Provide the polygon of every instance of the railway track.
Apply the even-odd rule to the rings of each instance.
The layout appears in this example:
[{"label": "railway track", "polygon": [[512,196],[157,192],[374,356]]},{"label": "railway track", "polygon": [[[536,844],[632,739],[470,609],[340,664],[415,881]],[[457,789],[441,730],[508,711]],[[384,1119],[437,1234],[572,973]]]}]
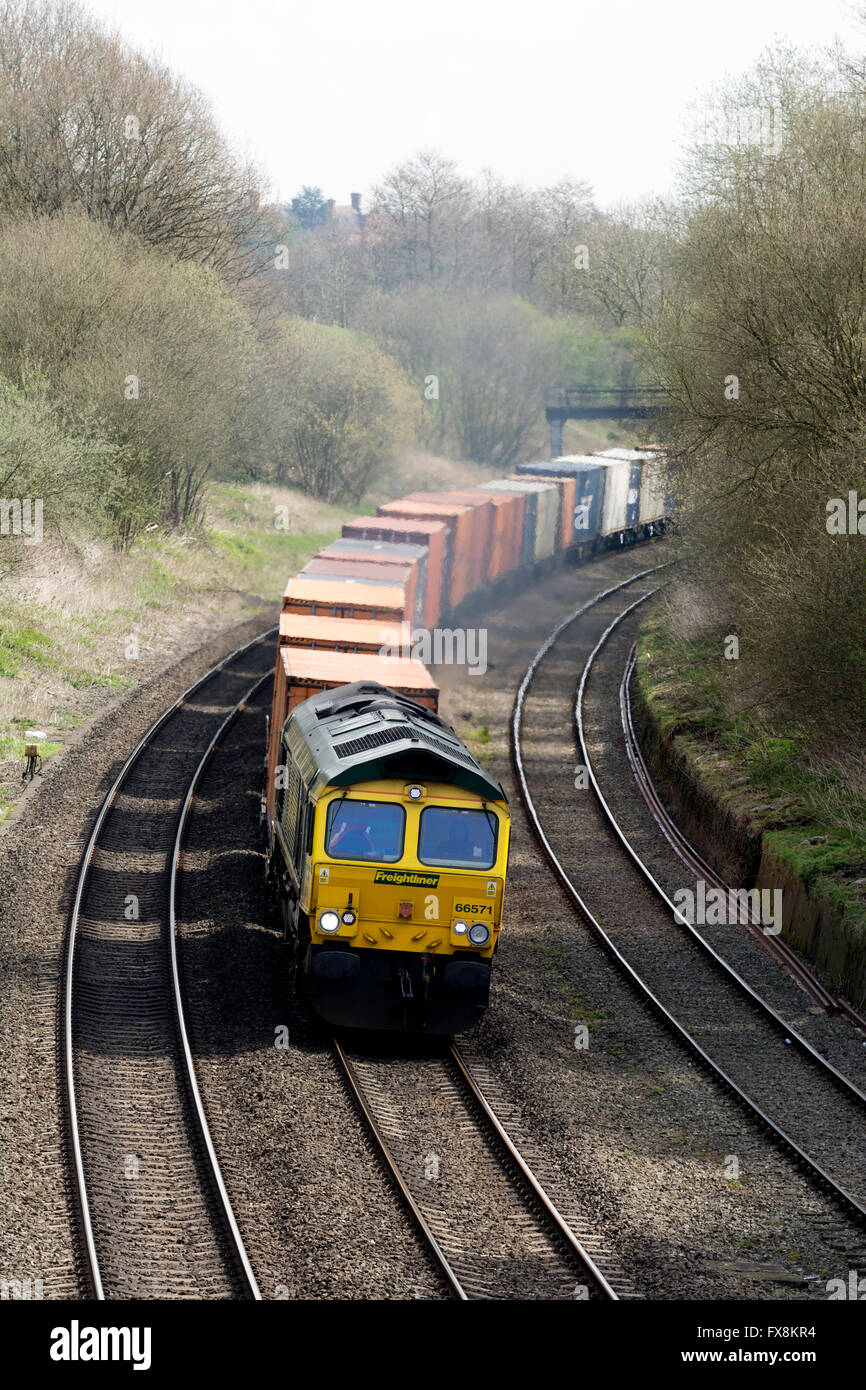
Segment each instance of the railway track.
[{"label": "railway track", "polygon": [[[175,906],[185,830],[201,775],[225,730],[272,673],[266,633],[213,668],[154,723],[122,767],[98,814],[80,868],[67,945],[63,1045],[71,1158],[88,1289],[96,1297],[260,1297],[214,1151],[186,1029],[176,937]],[[455,1048],[443,1056],[397,1057],[365,1054],[334,1040],[336,1059],[384,1163],[430,1248],[451,1294],[460,1299],[610,1299],[635,1297],[634,1288],[578,1212],[557,1208],[545,1189],[544,1160],[532,1153],[482,1061]],[[513,754],[530,823],[573,901],[636,989],[676,1036],[804,1169],[837,1199],[848,1215],[866,1216],[863,1204],[771,1118],[654,993],[584,903],[549,839],[528,787],[519,741],[527,694],[545,657],[584,613],[666,566],[655,566],[603,591],[554,630],[525,674],[514,708]],[[600,641],[585,668],[581,690],[605,641]],[[620,683],[622,719],[628,724],[627,687]],[[602,634],[606,641],[626,617],[624,612]],[[133,897],[138,915],[126,914]]]},{"label": "railway track", "polygon": [[[536,653],[520,684],[512,715],[512,756],[522,799],[535,835],[576,910],[632,987],[668,1030],[737,1101],[783,1150],[858,1223],[866,1218],[862,1175],[863,1093],[792,1030],[711,948],[683,935],[683,927],[675,922],[673,906],[623,834],[603,796],[593,769],[583,710],[590,670],[612,633],[629,614],[650,596],[650,586],[607,623],[602,605],[636,583],[649,580],[654,571],[646,569],[595,596],[556,627]],[[545,749],[568,737],[570,759],[577,741],[578,757],[589,772],[591,790],[575,791],[564,811],[547,779],[540,776],[534,796],[524,753],[528,698],[532,690]],[[602,853],[605,878],[618,880],[605,899],[604,926],[599,911],[591,909],[565,861],[580,860],[577,827],[590,812],[587,796],[600,808],[584,843],[600,844],[598,817],[617,847]],[[820,1088],[824,1152],[817,1157],[789,1131],[805,1088]],[[600,638],[582,636],[580,620],[592,612],[594,626],[604,625]],[[758,1099],[749,1092],[761,1073],[765,1092]],[[576,672],[583,670],[574,700],[562,693],[574,689]],[[602,745],[604,736],[594,728],[593,737]]]},{"label": "railway track", "polygon": [[452,1295],[458,1299],[611,1300],[636,1296],[609,1253],[573,1213],[564,1214],[558,1209],[498,1117],[488,1094],[492,1081],[485,1069],[467,1058],[455,1044],[441,1055],[398,1056],[363,1053],[336,1037],[332,1040],[335,1057],[364,1121],[376,1151],[414,1219]]},{"label": "railway track", "polygon": [[[758,1009],[776,1031],[793,1044],[851,1100],[860,1107],[866,1107],[866,1094],[805,1039],[761,997],[691,924],[682,918],[674,904],[623,830],[602,791],[595,772],[584,725],[584,699],[587,685],[597,660],[622,622],[657,591],[652,590],[624,609],[606,628],[584,665],[574,702],[574,717],[577,742],[599,804],[614,835],[671,916],[718,971]],[[825,1008],[833,1004],[832,998],[813,974],[800,964],[794,952],[776,937],[762,931],[759,917],[749,914],[752,933],[773,949],[774,956],[803,988]],[[697,880],[710,874],[709,884],[722,888],[730,904],[736,905],[732,891],[677,834],[678,856]],[[648,791],[649,777],[643,764],[643,785],[639,784],[656,823],[668,839],[673,825],[656,796]],[[627,752],[633,771],[639,751],[626,707],[624,727]],[[621,720],[623,716],[623,686],[621,680],[619,688]]]},{"label": "railway track", "polygon": [[69,1155],[86,1288],[93,1298],[261,1298],[213,1149],[187,1034],[175,934],[174,900],[183,835],[197,784],[220,738],[258,688],[272,676],[272,629],[227,656],[185,691],[146,732],[120,770],[97,815],[80,866],[66,942],[61,1041]]}]

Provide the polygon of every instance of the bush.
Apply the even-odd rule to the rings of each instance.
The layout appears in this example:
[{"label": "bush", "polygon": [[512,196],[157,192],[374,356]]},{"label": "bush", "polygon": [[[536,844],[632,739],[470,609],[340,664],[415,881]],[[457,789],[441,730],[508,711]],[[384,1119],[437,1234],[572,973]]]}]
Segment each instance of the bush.
[{"label": "bush", "polygon": [[[76,436],[65,427],[59,407],[50,400],[45,381],[32,373],[22,389],[0,375],[0,499],[31,499],[30,525],[35,524],[34,502],[38,499],[42,508],[42,529],[57,534],[77,522],[93,527],[103,524],[106,500],[122,475],[118,452],[108,441],[82,433]],[[26,550],[25,536],[0,535],[0,575],[23,557]]]},{"label": "bush", "polygon": [[396,445],[414,434],[414,407],[409,389],[396,363],[361,334],[293,319],[284,331],[279,345],[280,383],[275,389],[281,397],[272,412],[273,446],[277,455],[276,475],[329,502],[340,500],[359,501],[380,468],[392,458]]},{"label": "bush", "polygon": [[[127,547],[148,520],[188,525],[198,520],[205,481],[212,469],[242,461],[247,419],[255,404],[254,382],[257,347],[248,317],[215,273],[190,263],[177,264],[130,235],[114,233],[80,213],[64,213],[54,217],[6,219],[0,226],[0,255],[5,271],[0,287],[0,370],[20,386],[38,369],[58,415],[74,438],[101,438],[115,465],[104,481],[104,504],[119,543]],[[70,477],[70,505],[78,488]]]}]

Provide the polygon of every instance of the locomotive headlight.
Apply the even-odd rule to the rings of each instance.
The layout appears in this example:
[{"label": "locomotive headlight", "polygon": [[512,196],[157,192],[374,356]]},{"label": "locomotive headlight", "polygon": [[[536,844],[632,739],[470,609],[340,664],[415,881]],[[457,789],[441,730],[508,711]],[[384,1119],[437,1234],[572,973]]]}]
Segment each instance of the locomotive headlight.
[{"label": "locomotive headlight", "polygon": [[424,788],[417,785],[409,786],[406,793],[409,800],[414,801],[420,801],[424,796]]},{"label": "locomotive headlight", "polygon": [[462,935],[468,933],[468,926],[466,922],[462,920],[458,920],[453,923],[452,929],[455,934]]},{"label": "locomotive headlight", "polygon": [[357,919],[355,912],[350,910],[347,910],[342,913],[342,923],[347,926],[355,925]]},{"label": "locomotive headlight", "polygon": [[319,918],[318,925],[320,931],[326,934],[331,934],[339,930],[340,924],[340,916],[336,911],[330,910],[323,911]]},{"label": "locomotive headlight", "polygon": [[490,938],[490,928],[484,923],[480,922],[476,922],[469,928],[468,937],[470,941],[473,945],[480,946],[486,945]]}]

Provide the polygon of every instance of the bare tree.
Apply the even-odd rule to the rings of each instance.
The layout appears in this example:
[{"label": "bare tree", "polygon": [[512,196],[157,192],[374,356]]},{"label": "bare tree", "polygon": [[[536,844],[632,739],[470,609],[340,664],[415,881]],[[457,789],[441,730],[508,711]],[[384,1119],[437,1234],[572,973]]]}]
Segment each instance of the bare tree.
[{"label": "bare tree", "polygon": [[0,210],[52,214],[70,207],[135,233],[179,259],[197,260],[237,279],[265,265],[272,252],[259,210],[260,175],[253,165],[236,159],[216,125],[206,97],[161,64],[137,52],[69,0],[5,0],[0,9]]},{"label": "bare tree", "polygon": [[396,279],[414,284],[435,283],[453,275],[460,259],[462,234],[471,212],[471,189],[468,181],[458,175],[455,162],[435,152],[426,151],[391,170],[375,190],[370,231],[376,242],[382,280],[387,287]]},{"label": "bare tree", "polygon": [[[694,147],[686,173],[690,197],[672,283],[648,329],[657,372],[671,398],[665,433],[675,447],[690,574],[700,589],[708,619],[724,632],[739,632],[762,701],[836,737],[862,737],[866,699],[866,577],[856,514],[852,531],[848,495],[864,491],[866,432],[866,247],[862,212],[866,199],[866,93],[861,83],[776,52],[724,98],[718,121]],[[829,524],[830,507],[844,502],[845,523]],[[773,110],[772,128],[760,115]]]}]

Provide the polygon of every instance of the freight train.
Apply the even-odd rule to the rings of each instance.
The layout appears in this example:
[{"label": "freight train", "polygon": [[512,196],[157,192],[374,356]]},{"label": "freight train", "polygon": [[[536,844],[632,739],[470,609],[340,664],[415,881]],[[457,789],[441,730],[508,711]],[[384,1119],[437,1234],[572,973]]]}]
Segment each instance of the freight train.
[{"label": "freight train", "polygon": [[664,451],[654,445],[642,450],[616,449],[523,465],[510,477],[447,492],[416,492],[345,524],[341,538],[322,550],[288,583],[282,604],[262,803],[268,882],[293,951],[296,981],[317,1013],[332,1025],[449,1035],[470,1028],[487,1008],[492,961],[502,926],[510,818],[504,791],[438,715],[438,688],[406,638],[430,633],[473,594],[531,575],[566,558],[582,559],[600,549],[634,543],[665,531],[671,513]]}]

